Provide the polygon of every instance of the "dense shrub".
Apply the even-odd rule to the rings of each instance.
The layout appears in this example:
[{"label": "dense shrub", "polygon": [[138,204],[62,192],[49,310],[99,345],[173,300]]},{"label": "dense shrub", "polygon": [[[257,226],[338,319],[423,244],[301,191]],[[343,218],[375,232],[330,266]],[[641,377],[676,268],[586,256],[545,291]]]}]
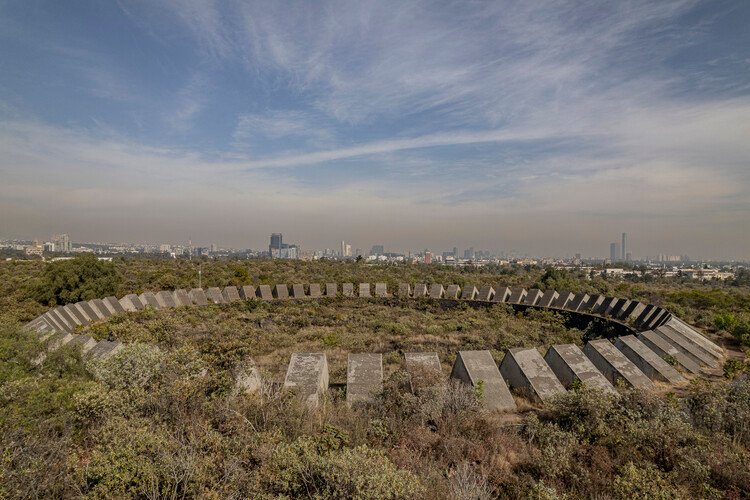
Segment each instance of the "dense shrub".
[{"label": "dense shrub", "polygon": [[115,294],[120,283],[121,279],[113,263],[98,260],[94,254],[85,254],[69,260],[54,262],[49,264],[36,284],[33,293],[35,299],[41,303],[52,306],[105,297]]}]

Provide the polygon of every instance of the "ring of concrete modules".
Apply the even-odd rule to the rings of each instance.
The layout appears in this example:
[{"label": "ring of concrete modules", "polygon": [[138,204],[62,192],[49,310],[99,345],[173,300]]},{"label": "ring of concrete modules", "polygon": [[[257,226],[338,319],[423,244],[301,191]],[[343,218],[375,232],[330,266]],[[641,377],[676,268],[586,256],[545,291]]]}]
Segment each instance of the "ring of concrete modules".
[{"label": "ring of concrete modules", "polygon": [[[481,390],[481,402],[487,410],[512,411],[517,408],[511,390],[533,402],[542,403],[580,383],[615,394],[617,385],[649,390],[660,384],[681,385],[690,378],[720,367],[725,351],[698,331],[661,307],[621,298],[562,291],[486,286],[481,287],[433,284],[402,284],[390,291],[385,283],[327,284],[291,285],[284,284],[234,287],[148,292],[79,302],[53,308],[27,324],[47,345],[47,353],[65,344],[76,346],[89,358],[107,358],[123,347],[119,341],[96,341],[89,335],[75,333],[77,329],[118,314],[143,310],[230,303],[243,300],[302,300],[339,297],[426,299],[509,304],[518,308],[539,308],[601,318],[619,323],[634,332],[612,340],[604,339],[589,340],[582,350],[574,344],[551,345],[543,357],[536,348],[509,348],[498,367],[489,350],[459,351],[449,377]],[[312,407],[319,405],[328,389],[328,364],[325,352],[292,354],[283,386],[294,390]],[[346,398],[349,405],[372,402],[383,388],[383,356],[378,353],[350,353],[348,357]],[[405,364],[413,392],[433,390],[446,384],[437,354],[433,352],[405,353]],[[234,378],[241,389],[251,392],[260,388],[260,377],[250,360]]]}]

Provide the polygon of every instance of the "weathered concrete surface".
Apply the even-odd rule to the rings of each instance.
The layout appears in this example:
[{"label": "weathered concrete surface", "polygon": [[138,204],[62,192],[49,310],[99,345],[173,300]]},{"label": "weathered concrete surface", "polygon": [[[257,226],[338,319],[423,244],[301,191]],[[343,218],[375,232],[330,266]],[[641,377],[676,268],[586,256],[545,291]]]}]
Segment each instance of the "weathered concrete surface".
[{"label": "weathered concrete surface", "polygon": [[650,317],[656,307],[655,305],[651,304],[646,304],[643,310],[633,322],[637,327],[642,327],[646,320],[646,319]]},{"label": "weathered concrete surface", "polygon": [[257,297],[257,292],[255,287],[251,285],[244,285],[239,288],[239,293],[240,297],[244,300],[255,300]]},{"label": "weathered concrete surface", "polygon": [[177,306],[177,304],[175,301],[174,296],[171,292],[167,291],[160,291],[155,294],[157,300],[159,301],[163,308],[173,308]]},{"label": "weathered concrete surface", "polygon": [[77,325],[88,326],[89,322],[78,308],[75,307],[75,304],[68,304],[63,307],[64,309]]},{"label": "weathered concrete surface", "polygon": [[382,392],[383,386],[383,373],[382,354],[378,353],[360,353],[354,354],[350,353],[348,356],[347,377],[347,387],[346,392],[347,404],[351,406],[364,403],[373,402],[378,394]]},{"label": "weathered concrete surface", "polygon": [[471,285],[467,285],[462,289],[461,299],[466,300],[475,300],[478,294],[478,290],[475,286]]},{"label": "weathered concrete surface", "polygon": [[411,295],[411,288],[410,284],[406,283],[399,283],[398,288],[398,297],[403,298],[409,298]]},{"label": "weathered concrete surface", "polygon": [[109,309],[104,303],[102,299],[94,299],[87,302],[95,315],[97,320],[105,320],[111,316],[112,314]]},{"label": "weathered concrete surface", "polygon": [[514,348],[507,351],[500,365],[500,371],[503,377],[510,387],[520,392],[528,399],[538,402],[548,402],[557,395],[562,393],[566,390],[539,353],[535,348]]},{"label": "weathered concrete surface", "polygon": [[112,341],[102,340],[97,343],[88,353],[91,358],[100,359],[105,359],[114,354],[123,348],[123,345],[118,341]]},{"label": "weathered concrete surface", "polygon": [[629,299],[620,299],[611,309],[608,313],[609,316],[616,319],[630,306],[631,302]]},{"label": "weathered concrete surface", "polygon": [[616,339],[615,346],[648,377],[652,380],[674,384],[680,384],[686,382],[685,378],[656,353],[633,335],[627,335]]},{"label": "weathered concrete surface", "polygon": [[525,297],[520,303],[524,305],[533,306],[537,305],[538,301],[542,298],[543,293],[540,289],[530,289],[527,293]]},{"label": "weathered concrete surface", "polygon": [[492,298],[492,302],[507,302],[511,295],[511,289],[504,286],[497,285],[493,287],[494,292],[494,296]]},{"label": "weathered concrete surface", "polygon": [[638,301],[631,301],[627,308],[623,309],[616,319],[629,322],[633,321],[641,314],[646,305]]},{"label": "weathered concrete surface", "polygon": [[513,304],[520,304],[524,300],[527,295],[527,291],[523,288],[519,287],[511,288],[511,294],[507,301],[508,303]]},{"label": "weathered concrete surface", "polygon": [[588,299],[579,306],[578,311],[580,312],[591,313],[599,308],[605,299],[605,297],[600,295],[591,295]]},{"label": "weathered concrete surface", "polygon": [[206,292],[207,299],[211,302],[215,304],[224,304],[225,301],[220,288],[216,287],[209,287]]},{"label": "weathered concrete surface", "polygon": [[140,300],[137,295],[133,294],[129,294],[119,299],[120,304],[126,311],[130,312],[134,312],[138,311],[143,310],[145,306]]},{"label": "weathered concrete surface", "polygon": [[575,298],[574,294],[570,292],[566,291],[560,291],[557,299],[552,303],[551,307],[559,309],[566,309],[567,304]]},{"label": "weathered concrete surface", "polygon": [[342,286],[342,295],[345,297],[354,297],[354,284],[352,283],[343,283]]},{"label": "weathered concrete surface", "polygon": [[319,283],[313,283],[309,285],[309,294],[310,298],[320,298],[322,297],[322,293],[321,286]]},{"label": "weathered concrete surface", "polygon": [[700,365],[712,368],[719,368],[719,363],[717,358],[695,344],[689,341],[686,337],[670,327],[664,326],[660,326],[653,331],[671,344],[678,350]]},{"label": "weathered concrete surface", "polygon": [[260,374],[255,363],[252,359],[247,359],[234,365],[231,370],[231,374],[234,382],[234,390],[235,394],[241,393],[250,394],[254,394],[259,392],[261,388],[261,379]]},{"label": "weathered concrete surface", "polygon": [[548,350],[544,358],[563,386],[569,389],[578,381],[584,386],[598,389],[612,393],[616,392],[613,386],[575,344],[561,344],[559,345],[552,345]]},{"label": "weathered concrete surface", "polygon": [[487,410],[512,411],[516,410],[516,404],[492,357],[491,352],[486,351],[460,351],[453,366],[451,377],[475,387],[481,387],[482,395],[482,404]]},{"label": "weathered concrete surface", "polygon": [[546,290],[542,296],[537,304],[538,306],[548,308],[558,299],[559,295],[555,290]]},{"label": "weathered concrete surface", "polygon": [[648,326],[649,329],[654,329],[663,325],[670,320],[671,320],[672,316],[670,312],[665,310],[659,315],[655,316],[652,322]]},{"label": "weathered concrete surface", "polygon": [[708,339],[698,331],[683,321],[676,317],[672,317],[663,325],[673,328],[687,337],[692,341],[700,345],[708,351],[712,352],[717,359],[724,359],[724,352],[722,348]]},{"label": "weathered concrete surface", "polygon": [[460,291],[461,293],[460,287],[456,284],[452,284],[447,287],[447,288],[445,292],[445,298],[450,299],[458,299],[460,296]]},{"label": "weathered concrete surface", "polygon": [[[599,315],[604,315],[605,311],[609,308],[611,303],[618,299],[614,297],[607,296],[597,305],[589,309],[588,312]],[[579,309],[579,311],[586,310],[586,306],[582,305]],[[591,302],[591,298],[590,300],[587,302]]]},{"label": "weathered concrete surface", "polygon": [[433,352],[412,352],[410,353],[404,353],[407,373],[409,374],[410,388],[413,393],[417,393],[423,390],[437,387],[441,385],[445,382],[443,376],[439,359],[437,353]]},{"label": "weathered concrete surface", "polygon": [[443,298],[445,292],[444,288],[442,284],[433,283],[430,287],[429,293],[429,297],[433,299],[439,299]]},{"label": "weathered concrete surface", "polygon": [[310,407],[316,408],[320,405],[322,397],[328,388],[328,365],[325,353],[294,353],[291,358],[284,382],[284,387],[296,391],[298,396],[302,398]]},{"label": "weathered concrete surface", "polygon": [[293,284],[292,287],[292,297],[296,299],[303,299],[308,297],[305,293],[304,284]]},{"label": "weathered concrete surface", "polygon": [[205,306],[208,304],[208,300],[204,291],[202,288],[194,288],[187,292],[193,304],[200,306]]},{"label": "weathered concrete surface", "polygon": [[235,286],[227,286],[222,290],[222,294],[223,300],[227,303],[235,302],[242,300],[239,294],[238,288]]},{"label": "weathered concrete surface", "polygon": [[427,289],[427,285],[422,283],[415,284],[412,297],[416,298],[425,298],[427,295],[428,290]]},{"label": "weathered concrete surface", "polygon": [[664,313],[664,309],[660,307],[654,306],[641,322],[637,325],[646,329],[652,329],[650,325],[654,323],[656,318],[660,316]]},{"label": "weathered concrete surface", "polygon": [[90,335],[75,335],[73,339],[67,344],[70,346],[76,348],[80,348],[81,352],[85,355],[87,353],[98,344]]},{"label": "weathered concrete surface", "polygon": [[581,306],[585,304],[589,299],[589,295],[584,293],[580,293],[574,295],[573,299],[566,304],[565,309],[571,311],[578,311]]},{"label": "weathered concrete surface", "polygon": [[257,290],[261,300],[273,300],[273,297],[274,298],[272,289],[270,285],[260,285]]},{"label": "weathered concrete surface", "polygon": [[653,385],[652,381],[618,350],[615,347],[609,340],[603,339],[589,341],[584,348],[584,353],[607,379],[615,386],[621,379],[627,386],[643,389],[653,389]]},{"label": "weathered concrete surface", "polygon": [[289,287],[285,284],[276,284],[274,288],[274,297],[281,300],[285,300],[289,298]]},{"label": "weathered concrete surface", "polygon": [[326,283],[325,287],[326,291],[326,297],[336,297],[338,294],[338,285],[335,283]]},{"label": "weathered concrete surface", "polygon": [[65,331],[73,331],[76,327],[79,324],[74,320],[63,306],[57,306],[53,311],[57,318],[64,322],[67,327]]},{"label": "weathered concrete surface", "polygon": [[178,289],[173,292],[173,298],[177,307],[186,306],[192,306],[192,301],[189,296],[187,291],[183,289]]},{"label": "weathered concrete surface", "polygon": [[387,289],[387,284],[385,283],[375,283],[375,296],[379,298],[385,298],[389,296]]},{"label": "weathered concrete surface", "polygon": [[371,298],[372,296],[370,283],[359,283],[359,297],[367,298]]},{"label": "weathered concrete surface", "polygon": [[45,320],[53,326],[56,331],[60,332],[69,331],[69,328],[66,323],[59,318],[54,310],[49,310],[44,316]]},{"label": "weathered concrete surface", "polygon": [[153,292],[148,291],[142,293],[139,297],[140,301],[144,304],[152,308],[157,310],[162,309],[162,306],[160,305]]},{"label": "weathered concrete surface", "polygon": [[477,300],[482,301],[488,301],[492,300],[495,295],[495,291],[493,287],[489,285],[485,285],[480,288],[477,298]]},{"label": "weathered concrete surface", "polygon": [[81,310],[86,318],[91,322],[98,320],[98,317],[91,307],[87,301],[80,301],[75,304],[76,308],[77,307]]},{"label": "weathered concrete surface", "polygon": [[110,296],[103,299],[104,304],[108,307],[113,314],[124,314],[126,311],[122,306],[117,298],[113,296]]},{"label": "weathered concrete surface", "polygon": [[701,373],[700,365],[678,350],[670,343],[653,331],[645,331],[638,334],[637,338],[648,347],[663,359],[673,358],[684,370],[697,375]]}]

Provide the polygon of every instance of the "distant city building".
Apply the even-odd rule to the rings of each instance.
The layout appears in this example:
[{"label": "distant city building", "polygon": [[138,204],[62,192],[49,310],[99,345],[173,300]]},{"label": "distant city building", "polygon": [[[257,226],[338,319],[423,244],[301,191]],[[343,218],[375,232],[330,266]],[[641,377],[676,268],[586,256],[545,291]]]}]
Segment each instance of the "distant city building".
[{"label": "distant city building", "polygon": [[159,252],[162,253],[171,253],[171,245],[167,244],[160,244],[159,247]]},{"label": "distant city building", "polygon": [[55,247],[54,251],[61,252],[71,252],[72,248],[71,242],[68,234],[59,234],[53,236],[51,240]]},{"label": "distant city building", "polygon": [[431,264],[432,262],[432,253],[429,251],[425,251],[424,254],[424,263],[427,264]]},{"label": "distant city building", "polygon": [[276,259],[299,259],[299,246],[292,244],[287,244],[283,243],[283,237],[281,233],[273,233],[270,238],[269,251],[270,257]]},{"label": "distant city building", "polygon": [[215,253],[219,250],[218,249],[216,244],[211,244],[211,253]]},{"label": "distant city building", "polygon": [[475,258],[475,254],[473,246],[468,248],[464,250],[464,259],[469,260],[474,260]]},{"label": "distant city building", "polygon": [[51,242],[45,242],[43,246],[44,253],[45,252],[55,252],[55,244]]},{"label": "distant city building", "polygon": [[613,263],[619,259],[619,247],[618,243],[614,242],[611,242],[613,243],[610,243],[610,259]]},{"label": "distant city building", "polygon": [[626,256],[628,256],[627,249],[627,233],[623,232],[621,238],[621,259],[624,261],[631,260]]},{"label": "distant city building", "polygon": [[373,255],[382,255],[385,253],[384,250],[384,246],[382,245],[373,245],[370,254]]}]

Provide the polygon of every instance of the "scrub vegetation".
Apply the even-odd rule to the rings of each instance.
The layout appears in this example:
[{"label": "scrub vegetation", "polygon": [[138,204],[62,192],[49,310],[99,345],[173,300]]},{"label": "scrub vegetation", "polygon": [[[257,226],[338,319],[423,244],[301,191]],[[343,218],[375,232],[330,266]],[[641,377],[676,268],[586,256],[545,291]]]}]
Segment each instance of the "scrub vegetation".
[{"label": "scrub vegetation", "polygon": [[[403,351],[436,350],[446,373],[459,349],[490,349],[499,362],[505,348],[568,342],[581,344],[588,336],[601,334],[601,324],[573,327],[563,315],[549,312],[517,313],[507,306],[475,307],[426,301],[344,299],[263,303],[259,301],[128,314],[88,328],[97,339],[112,333],[127,346],[111,358],[93,364],[68,347],[57,350],[40,365],[33,364],[42,346],[20,326],[55,303],[91,298],[88,294],[112,295],[197,286],[198,262],[117,258],[94,268],[76,260],[50,264],[20,261],[0,262],[0,498],[593,498],[740,498],[750,495],[750,387],[741,357],[729,359],[722,378],[695,381],[676,395],[624,391],[618,399],[584,388],[569,392],[542,409],[526,403],[515,416],[482,413],[477,392],[453,383],[437,391],[411,394],[402,365]],[[739,355],[750,307],[750,292],[744,283],[700,283],[678,280],[607,280],[575,273],[537,268],[454,269],[420,266],[368,266],[363,263],[240,261],[202,261],[202,285],[351,282],[486,284],[564,289],[632,297],[660,304],[718,337],[725,346]],[[279,386],[293,351],[326,351],[334,387],[321,410],[312,412]],[[387,382],[377,404],[350,410],[337,383],[345,382],[346,353],[356,351],[383,352]],[[255,360],[265,380],[258,395],[236,391],[231,368],[250,357]],[[40,293],[52,283],[53,297]]]}]

